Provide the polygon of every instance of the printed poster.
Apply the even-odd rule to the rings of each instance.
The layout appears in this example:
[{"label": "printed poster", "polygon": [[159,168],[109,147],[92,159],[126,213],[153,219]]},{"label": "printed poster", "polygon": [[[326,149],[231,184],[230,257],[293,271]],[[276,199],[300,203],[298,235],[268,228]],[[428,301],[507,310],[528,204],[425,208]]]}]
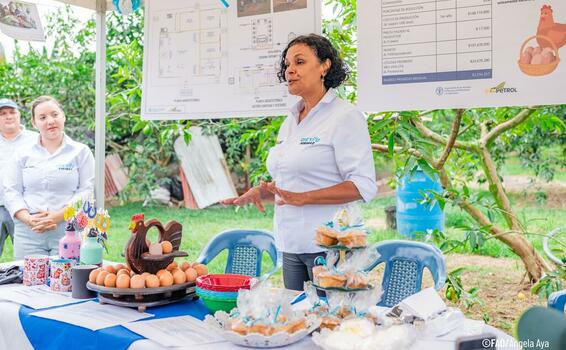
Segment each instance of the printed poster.
[{"label": "printed poster", "polygon": [[19,1],[2,1],[0,4],[0,30],[6,35],[18,40],[31,41],[45,41],[44,33],[39,14],[35,4]]},{"label": "printed poster", "polygon": [[141,114],[143,119],[188,119],[284,115],[297,98],[289,96],[286,85],[280,82],[277,77],[281,54],[289,41],[302,34],[320,33],[320,0],[248,0],[228,1],[228,8],[219,0],[146,0],[145,5],[145,43],[143,77],[142,108]]},{"label": "printed poster", "polygon": [[561,104],[566,103],[566,65],[561,57],[566,54],[566,0],[377,0],[373,1],[358,1],[358,23],[359,33],[358,68],[359,108],[368,112],[449,108],[543,105]]}]

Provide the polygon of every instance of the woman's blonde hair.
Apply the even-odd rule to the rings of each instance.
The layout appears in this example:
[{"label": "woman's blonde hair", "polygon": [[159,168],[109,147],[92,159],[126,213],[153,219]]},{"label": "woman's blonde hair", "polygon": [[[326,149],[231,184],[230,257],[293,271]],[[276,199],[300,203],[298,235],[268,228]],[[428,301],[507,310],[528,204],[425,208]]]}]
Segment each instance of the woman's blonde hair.
[{"label": "woman's blonde hair", "polygon": [[38,97],[32,102],[32,106],[31,110],[32,114],[32,120],[35,116],[35,110],[38,105],[45,102],[50,102],[50,101],[55,103],[62,112],[63,110],[61,105],[54,97],[45,95],[43,96]]}]

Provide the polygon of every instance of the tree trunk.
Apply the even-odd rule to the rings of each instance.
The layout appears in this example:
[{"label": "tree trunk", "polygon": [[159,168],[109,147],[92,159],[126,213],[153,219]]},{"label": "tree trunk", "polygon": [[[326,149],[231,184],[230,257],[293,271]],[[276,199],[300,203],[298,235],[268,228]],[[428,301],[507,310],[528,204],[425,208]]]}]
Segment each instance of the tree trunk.
[{"label": "tree trunk", "polygon": [[[505,231],[493,224],[481,211],[466,200],[458,201],[458,205],[472,217],[477,222],[484,227],[490,227],[489,230],[493,236],[505,244],[516,254],[520,257],[529,276],[530,282],[536,282],[542,277],[545,271],[551,270],[550,266],[536,250],[531,242],[519,231]],[[440,179],[442,184],[445,189],[450,189],[452,186],[444,168],[440,173]]]}]

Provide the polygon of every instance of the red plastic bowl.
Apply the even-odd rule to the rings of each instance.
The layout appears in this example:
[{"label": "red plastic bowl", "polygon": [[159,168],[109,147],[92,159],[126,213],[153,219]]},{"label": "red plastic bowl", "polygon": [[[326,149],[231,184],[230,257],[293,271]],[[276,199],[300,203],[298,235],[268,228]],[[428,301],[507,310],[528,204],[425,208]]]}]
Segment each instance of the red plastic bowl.
[{"label": "red plastic bowl", "polygon": [[204,290],[207,290],[221,292],[236,292],[240,289],[250,289],[250,283],[252,277],[244,275],[236,274],[209,274],[198,277],[196,281],[196,286]]}]

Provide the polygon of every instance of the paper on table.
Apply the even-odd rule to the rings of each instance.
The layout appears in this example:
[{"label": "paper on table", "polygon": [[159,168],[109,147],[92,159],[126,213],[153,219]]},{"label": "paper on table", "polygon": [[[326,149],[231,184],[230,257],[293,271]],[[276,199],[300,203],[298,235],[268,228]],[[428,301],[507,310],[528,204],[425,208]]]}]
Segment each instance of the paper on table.
[{"label": "paper on table", "polygon": [[202,321],[190,316],[180,316],[137,322],[132,322],[122,325],[136,333],[161,345],[167,347],[186,346],[197,345],[220,342],[226,341],[208,330]]},{"label": "paper on table", "polygon": [[84,302],[86,300],[73,299],[70,292],[59,292],[51,291],[49,287],[45,285],[28,286],[18,285],[18,286],[3,288],[0,294],[0,300],[5,300],[27,306],[34,309],[39,309],[65,305]]},{"label": "paper on table", "polygon": [[51,319],[75,325],[81,327],[93,330],[97,330],[122,324],[154,316],[154,315],[146,313],[141,313],[134,309],[110,305],[102,305],[94,301],[90,301],[84,303],[31,313],[31,315],[44,318]]},{"label": "paper on table", "polygon": [[426,320],[432,316],[444,311],[447,307],[434,288],[431,287],[423,290],[404,299],[399,303],[399,307],[405,312],[411,315],[419,317]]}]

